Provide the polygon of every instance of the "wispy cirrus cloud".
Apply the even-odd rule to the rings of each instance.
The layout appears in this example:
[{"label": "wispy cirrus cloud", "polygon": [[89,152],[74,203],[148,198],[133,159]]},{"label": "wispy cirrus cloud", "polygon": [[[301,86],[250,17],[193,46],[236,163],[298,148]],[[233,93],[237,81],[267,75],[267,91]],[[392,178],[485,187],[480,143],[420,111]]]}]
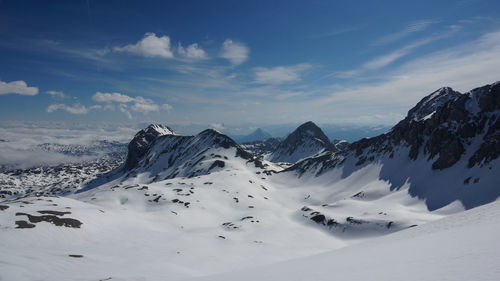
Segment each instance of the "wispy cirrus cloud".
[{"label": "wispy cirrus cloud", "polygon": [[311,37],[315,38],[330,37],[331,37],[344,34],[349,33],[360,30],[363,27],[359,26],[346,26],[348,27],[343,27],[339,28],[326,32],[313,35]]},{"label": "wispy cirrus cloud", "polygon": [[457,90],[464,92],[479,86],[500,80],[498,73],[500,66],[500,31],[485,34],[472,41],[426,55],[410,61],[385,75],[385,79],[375,83],[367,83],[351,87],[338,88],[325,97],[311,102],[308,107],[313,108],[326,107],[331,108],[335,107],[349,106],[358,108],[369,107],[373,110],[380,108],[408,108],[425,95],[443,86],[449,86]]},{"label": "wispy cirrus cloud", "polygon": [[413,42],[401,48],[384,55],[375,58],[365,63],[362,68],[370,70],[383,68],[384,67],[403,57],[407,55],[417,48],[428,44],[441,38],[439,37],[431,37]]},{"label": "wispy cirrus cloud", "polygon": [[426,29],[433,24],[437,22],[432,20],[426,19],[422,19],[424,20],[419,20],[411,23],[408,25],[403,29],[397,32],[386,35],[380,38],[379,38],[373,42],[372,43],[373,46],[377,46],[389,44],[395,42],[408,36],[413,33],[425,30]]},{"label": "wispy cirrus cloud", "polygon": [[438,35],[430,36],[410,43],[402,47],[380,56],[374,58],[364,63],[358,68],[334,73],[334,76],[338,78],[350,78],[358,76],[366,71],[377,70],[385,67],[408,55],[414,51],[418,48],[431,43],[448,37],[459,30],[453,26],[449,26],[447,30],[444,31]]},{"label": "wispy cirrus cloud", "polygon": [[6,82],[0,81],[0,95],[9,94],[14,94],[31,96],[39,94],[38,93],[38,88],[29,86],[28,85],[25,81],[19,80],[20,81],[16,81]]}]

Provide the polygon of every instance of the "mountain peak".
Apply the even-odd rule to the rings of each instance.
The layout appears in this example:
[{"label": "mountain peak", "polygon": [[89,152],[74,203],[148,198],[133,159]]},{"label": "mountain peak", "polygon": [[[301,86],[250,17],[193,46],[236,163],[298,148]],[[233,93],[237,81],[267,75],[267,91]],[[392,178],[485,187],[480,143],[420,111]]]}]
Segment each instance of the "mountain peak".
[{"label": "mountain peak", "polygon": [[322,151],[334,148],[329,139],[317,125],[311,121],[307,122],[302,124],[295,130],[280,144],[278,148],[270,157],[270,161],[281,162],[295,162],[304,158],[309,157]]},{"label": "mountain peak", "polygon": [[131,169],[137,164],[139,159],[143,156],[155,139],[160,136],[167,135],[175,135],[173,130],[167,126],[159,124],[150,124],[149,126],[139,131],[128,145],[128,152],[126,161],[124,167],[127,170]]},{"label": "mountain peak", "polygon": [[138,134],[143,131],[147,133],[155,134],[160,135],[175,135],[175,133],[170,127],[160,124],[150,124],[149,126],[142,130],[138,132]]},{"label": "mountain peak", "polygon": [[290,138],[292,139],[298,136],[306,135],[309,136],[316,138],[326,143],[330,142],[328,138],[321,129],[314,122],[310,121],[306,122],[301,125],[284,140],[286,141]]},{"label": "mountain peak", "polygon": [[256,133],[260,133],[258,134],[266,133],[263,129],[259,128],[258,128],[253,132]]},{"label": "mountain peak", "polygon": [[442,87],[422,99],[416,106],[409,110],[407,117],[413,120],[418,121],[426,118],[432,115],[438,108],[442,106],[449,101],[458,97],[462,94],[458,91],[454,91],[451,87]]},{"label": "mountain peak", "polygon": [[210,129],[206,129],[199,133],[198,135],[214,135],[218,136],[219,135],[224,135],[221,132],[215,129],[209,128]]}]

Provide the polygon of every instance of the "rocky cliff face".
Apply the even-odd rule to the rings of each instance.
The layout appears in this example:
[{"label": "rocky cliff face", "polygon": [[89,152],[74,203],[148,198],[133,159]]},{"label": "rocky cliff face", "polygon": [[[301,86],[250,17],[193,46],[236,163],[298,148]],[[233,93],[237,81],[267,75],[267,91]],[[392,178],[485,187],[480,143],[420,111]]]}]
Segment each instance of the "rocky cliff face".
[{"label": "rocky cliff face", "polygon": [[346,150],[335,152],[326,152],[311,158],[300,161],[284,171],[294,173],[300,177],[323,177],[332,180],[329,175],[337,180],[341,180],[358,172],[370,170],[373,175],[390,186],[390,190],[407,189],[409,194],[420,199],[425,199],[429,210],[435,210],[458,200],[466,209],[491,202],[500,196],[498,177],[500,170],[500,83],[496,82],[461,94],[449,88],[443,88],[426,97],[408,112],[408,116],[393,127],[391,131],[376,137],[363,139],[349,145]]},{"label": "rocky cliff face", "polygon": [[[401,121],[388,133],[374,138],[361,140],[352,144],[349,149],[355,150],[358,157],[365,151],[376,152],[387,152],[392,153],[395,147],[402,145],[410,147],[409,156],[413,161],[422,156],[433,161],[432,169],[441,170],[451,167],[464,157],[467,149],[476,150],[467,159],[469,167],[496,159],[499,155],[499,132],[500,83],[496,83],[477,88],[465,94],[461,94],[449,88],[443,88],[426,97],[410,110],[407,117]],[[481,146],[478,150],[471,144],[481,142]]]}]

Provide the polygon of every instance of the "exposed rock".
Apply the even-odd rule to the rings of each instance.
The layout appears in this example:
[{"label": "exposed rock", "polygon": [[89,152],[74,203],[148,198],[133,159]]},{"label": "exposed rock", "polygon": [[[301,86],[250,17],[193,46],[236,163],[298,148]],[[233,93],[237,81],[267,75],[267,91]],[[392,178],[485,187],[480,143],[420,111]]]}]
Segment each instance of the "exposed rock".
[{"label": "exposed rock", "polygon": [[36,223],[44,221],[47,222],[51,223],[57,226],[61,226],[73,228],[79,228],[83,224],[80,221],[72,218],[60,218],[56,216],[52,215],[48,215],[36,216],[25,213],[16,213],[16,216],[27,216],[30,222],[32,223]]},{"label": "exposed rock", "polygon": [[41,211],[36,211],[39,213],[43,214],[47,214],[59,216],[64,216],[66,214],[71,214],[71,212],[67,211],[62,211],[64,212],[58,211],[47,210],[43,210]]},{"label": "exposed rock", "polygon": [[35,226],[35,224],[27,223],[29,222],[22,220],[18,220],[20,221],[15,221],[15,222],[17,226],[16,228],[22,229],[25,228],[34,228]]},{"label": "exposed rock", "polygon": [[84,255],[74,254],[70,254],[67,256],[74,258],[82,258],[83,256]]}]

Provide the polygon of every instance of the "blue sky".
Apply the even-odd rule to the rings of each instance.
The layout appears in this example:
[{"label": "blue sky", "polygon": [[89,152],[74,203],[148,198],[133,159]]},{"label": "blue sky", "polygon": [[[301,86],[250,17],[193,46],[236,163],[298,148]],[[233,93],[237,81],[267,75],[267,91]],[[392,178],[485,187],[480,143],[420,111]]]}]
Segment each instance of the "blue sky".
[{"label": "blue sky", "polygon": [[500,1],[473,0],[453,1],[19,1],[0,1],[0,120],[44,120],[96,122],[161,122],[175,126],[210,126],[217,128],[298,123],[310,120],[320,123],[343,124],[395,124],[422,97],[442,86],[449,86],[464,92],[474,87],[500,80]]}]

